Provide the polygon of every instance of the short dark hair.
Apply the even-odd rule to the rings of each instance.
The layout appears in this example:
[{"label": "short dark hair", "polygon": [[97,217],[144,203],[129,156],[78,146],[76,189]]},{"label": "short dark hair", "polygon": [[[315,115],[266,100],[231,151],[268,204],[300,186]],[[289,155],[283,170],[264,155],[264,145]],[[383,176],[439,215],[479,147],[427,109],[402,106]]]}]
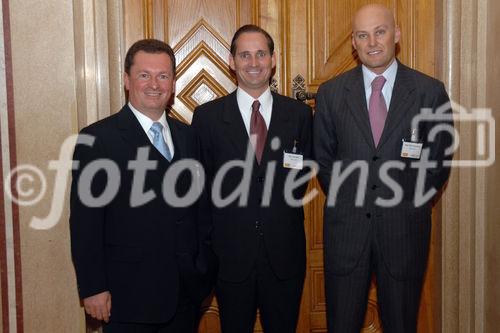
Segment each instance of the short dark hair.
[{"label": "short dark hair", "polygon": [[130,69],[134,62],[134,58],[137,53],[141,51],[152,54],[163,53],[167,54],[171,60],[173,73],[175,78],[176,62],[175,55],[172,49],[169,45],[162,41],[155,39],[143,39],[134,43],[129,49],[126,54],[125,61],[124,69],[127,74],[130,74]]},{"label": "short dark hair", "polygon": [[270,54],[273,54],[274,50],[274,42],[272,38],[267,31],[256,25],[250,24],[241,27],[236,31],[233,37],[231,42],[230,51],[233,57],[236,56],[236,44],[237,40],[241,34],[245,33],[249,33],[253,32],[260,33],[264,35],[267,41],[268,47],[270,51]]}]

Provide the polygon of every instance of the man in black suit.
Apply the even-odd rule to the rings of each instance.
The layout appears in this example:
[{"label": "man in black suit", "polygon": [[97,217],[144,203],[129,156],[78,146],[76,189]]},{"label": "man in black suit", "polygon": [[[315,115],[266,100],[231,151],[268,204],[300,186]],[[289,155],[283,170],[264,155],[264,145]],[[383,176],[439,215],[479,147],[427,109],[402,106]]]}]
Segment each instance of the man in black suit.
[{"label": "man in black suit", "polygon": [[201,292],[197,288],[202,281],[198,266],[202,265],[197,256],[204,238],[199,234],[197,202],[174,203],[174,195],[182,197],[197,183],[196,172],[181,172],[178,177],[169,176],[170,167],[197,157],[196,138],[190,127],[168,116],[165,110],[175,88],[175,56],[170,46],[158,40],[146,39],[137,42],[128,50],[125,61],[125,87],[128,91],[129,101],[119,112],[81,130],[74,154],[75,166],[71,189],[71,208],[70,221],[72,253],[80,296],[87,313],[96,319],[104,321],[104,332],[137,332],[174,333],[195,332]]},{"label": "man in black suit", "polygon": [[[311,139],[312,111],[307,105],[270,91],[269,80],[276,63],[273,40],[266,31],[254,25],[247,25],[240,28],[233,37],[231,45],[230,68],[236,72],[238,87],[233,93],[200,106],[195,110],[192,124],[200,137],[202,161],[207,177],[207,183],[212,189],[212,215],[213,221],[212,244],[219,261],[219,272],[216,284],[216,297],[219,305],[222,333],[242,333],[253,332],[258,307],[265,333],[295,333],[305,273],[305,240],[302,201],[307,185],[308,168],[303,167],[311,153]],[[304,176],[303,181],[299,186],[291,186],[294,179]]]},{"label": "man in black suit", "polygon": [[[439,132],[432,141],[430,134],[435,125],[453,126],[451,120],[439,123],[430,121],[412,124],[412,120],[424,108],[435,110],[449,102],[443,83],[402,65],[395,57],[395,48],[401,36],[390,9],[380,5],[363,6],[355,15],[353,20],[352,43],[361,61],[361,65],[321,85],[317,95],[314,122],[314,153],[320,168],[318,176],[321,185],[329,200],[325,206],[324,219],[325,276],[328,326],[329,332],[349,333],[359,332],[363,324],[371,275],[376,274],[377,295],[384,333],[415,333],[422,284],[427,262],[431,225],[432,196],[422,196],[422,188],[434,195],[442,188],[449,175],[449,167],[442,162],[452,159],[444,153],[453,139],[444,131]],[[418,168],[419,164],[426,165],[426,169]],[[449,106],[444,112],[450,116]]]}]

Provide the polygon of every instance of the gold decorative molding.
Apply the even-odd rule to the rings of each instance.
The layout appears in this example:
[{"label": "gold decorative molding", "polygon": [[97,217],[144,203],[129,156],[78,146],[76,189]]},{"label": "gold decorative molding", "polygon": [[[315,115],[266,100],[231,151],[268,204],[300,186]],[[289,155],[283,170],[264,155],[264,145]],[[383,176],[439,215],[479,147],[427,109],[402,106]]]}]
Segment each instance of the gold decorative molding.
[{"label": "gold decorative molding", "polygon": [[236,0],[236,25],[238,28],[241,24],[241,0]]},{"label": "gold decorative molding", "polygon": [[162,3],[162,7],[163,27],[163,37],[164,41],[170,45],[169,30],[168,11],[168,0],[163,0]]},{"label": "gold decorative molding", "polygon": [[168,115],[173,118],[178,120],[186,124],[190,124],[190,121],[189,121],[181,114],[173,109],[172,106],[169,109]]},{"label": "gold decorative molding", "polygon": [[308,237],[309,245],[308,244],[309,250],[318,250],[322,257],[323,241],[323,209],[324,203],[326,199],[323,193],[320,188],[317,178],[313,178],[310,182],[308,191],[315,189],[320,192],[314,199],[305,206],[305,211],[306,219],[308,223],[309,227]]},{"label": "gold decorative molding", "polygon": [[226,89],[219,84],[205,69],[202,69],[185,87],[176,97],[192,110],[202,104],[211,100],[227,95]]},{"label": "gold decorative molding", "polygon": [[260,18],[261,18],[260,4],[260,0],[252,0],[252,16],[251,18],[253,23],[259,26],[261,26],[261,22]]},{"label": "gold decorative molding", "polygon": [[312,268],[310,271],[311,277],[310,281],[311,285],[311,312],[326,312],[325,284],[324,272],[322,268]]},{"label": "gold decorative molding", "polygon": [[153,38],[154,36],[154,31],[153,26],[154,22],[153,15],[153,0],[142,0],[143,25],[144,37],[145,38]]},{"label": "gold decorative molding", "polygon": [[[106,2],[100,2],[79,0],[74,2],[75,58],[76,83],[78,127],[81,128],[107,116],[111,113],[110,106],[110,70],[108,45],[111,41],[107,38],[114,38],[114,31],[110,31],[110,36],[108,36],[108,24],[110,20],[108,16],[108,8]],[[121,59],[119,55],[117,59]]]},{"label": "gold decorative molding", "polygon": [[207,52],[216,54],[227,67],[230,52],[229,51],[230,46],[216,31],[213,27],[204,20],[202,18],[179,42],[175,47],[174,50],[178,64],[182,63],[186,57],[192,57],[190,55],[199,44],[203,42],[212,52]]},{"label": "gold decorative molding", "polygon": [[[219,68],[222,72],[226,73],[228,77],[232,77],[228,64],[221,58],[209,47],[205,41],[201,41],[189,54],[187,58],[183,58],[182,61],[178,61],[179,63],[177,69],[177,77],[182,76],[196,61],[200,56],[205,56]],[[176,53],[176,58],[182,58],[182,56],[178,56]]]},{"label": "gold decorative molding", "polygon": [[172,115],[181,119],[186,123],[190,123],[192,116],[192,111],[203,101],[207,101],[208,96],[213,99],[227,94],[236,88],[236,82],[234,77],[228,66],[229,52],[229,46],[223,39],[207,22],[202,19],[181,39],[174,49],[178,65],[177,70],[176,90],[180,92],[176,95],[174,104],[172,107]]},{"label": "gold decorative molding", "polygon": [[[280,44],[281,56],[280,76],[281,82],[281,93],[286,95],[290,93],[289,86],[291,81],[290,72],[290,53],[285,50],[289,49],[290,42],[289,38],[290,24],[290,11],[289,0],[283,0],[279,2],[281,4],[281,8],[279,8],[279,16],[278,23],[280,28],[281,46]],[[293,98],[293,96],[289,96]]]},{"label": "gold decorative molding", "polygon": [[400,27],[401,33],[401,39],[399,43],[399,51],[398,56],[404,63],[410,67],[415,68],[418,47],[416,38],[418,25],[415,23],[418,21],[415,0],[408,0],[404,1],[396,1],[393,6],[394,8],[394,15],[396,20],[396,24]]}]

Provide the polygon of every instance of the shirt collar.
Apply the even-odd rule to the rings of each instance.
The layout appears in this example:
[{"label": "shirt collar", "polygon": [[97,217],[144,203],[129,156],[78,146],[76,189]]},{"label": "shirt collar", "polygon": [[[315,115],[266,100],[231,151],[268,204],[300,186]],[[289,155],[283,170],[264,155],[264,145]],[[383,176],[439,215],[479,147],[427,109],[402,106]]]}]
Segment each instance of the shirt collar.
[{"label": "shirt collar", "polygon": [[[150,129],[152,125],[155,121],[145,115],[132,106],[134,105],[132,105],[129,101],[128,105],[131,110],[139,122],[144,131],[145,131],[147,134]],[[166,118],[166,114],[164,111],[161,117],[157,121],[161,123],[163,125],[164,129],[169,130],[168,122],[167,122]]]},{"label": "shirt collar", "polygon": [[[237,98],[238,104],[243,112],[251,112],[252,103],[257,99],[251,96],[245,91],[239,87],[237,89]],[[261,105],[261,110],[269,110],[272,105],[272,95],[269,87],[257,98]]]},{"label": "shirt collar", "polygon": [[365,90],[371,87],[372,81],[378,76],[383,75],[386,80],[384,87],[389,87],[391,92],[394,85],[398,66],[398,64],[395,58],[390,66],[381,74],[377,74],[368,69],[363,63],[362,68]]}]

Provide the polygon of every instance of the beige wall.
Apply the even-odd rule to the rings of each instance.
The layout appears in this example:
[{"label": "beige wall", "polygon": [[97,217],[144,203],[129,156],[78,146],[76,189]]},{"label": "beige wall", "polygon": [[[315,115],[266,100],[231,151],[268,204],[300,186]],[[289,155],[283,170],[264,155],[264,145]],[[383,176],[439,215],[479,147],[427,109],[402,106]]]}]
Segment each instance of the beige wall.
[{"label": "beige wall", "polygon": [[10,1],[12,60],[13,69],[17,159],[18,164],[31,164],[42,170],[47,179],[47,192],[40,203],[27,207],[20,207],[20,224],[23,314],[24,320],[24,333],[61,332],[78,332],[82,330],[79,303],[77,296],[73,269],[70,258],[68,230],[68,212],[66,207],[54,227],[47,230],[36,230],[29,226],[33,216],[47,217],[51,206],[55,171],[48,171],[48,160],[58,160],[61,143],[71,134],[76,133],[76,100],[73,14],[72,1],[62,0],[45,0],[43,1]]},{"label": "beige wall", "polygon": [[487,40],[487,73],[486,106],[491,108],[496,120],[496,162],[494,166],[488,169],[487,175],[489,180],[487,184],[487,220],[488,222],[486,230],[486,271],[485,292],[486,296],[485,301],[485,332],[498,332],[500,320],[500,189],[500,92],[500,21],[498,18],[500,15],[500,0],[489,1],[488,11]]}]

